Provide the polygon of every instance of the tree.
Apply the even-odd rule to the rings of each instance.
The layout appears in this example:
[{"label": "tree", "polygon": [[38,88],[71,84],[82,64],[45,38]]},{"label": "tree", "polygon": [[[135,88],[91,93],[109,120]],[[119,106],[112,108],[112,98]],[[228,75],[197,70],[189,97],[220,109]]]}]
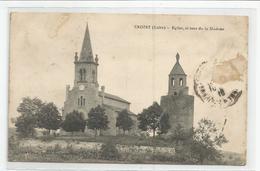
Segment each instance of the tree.
[{"label": "tree", "polygon": [[103,108],[99,105],[96,107],[91,109],[89,113],[88,112],[87,126],[90,130],[91,129],[95,130],[95,136],[96,136],[98,131],[108,129],[108,123],[109,123],[107,115],[105,113],[105,109]]},{"label": "tree", "polygon": [[177,124],[177,127],[176,125],[172,135],[171,136],[171,141],[172,139],[175,143],[175,145],[184,145],[186,143],[190,144],[190,143],[192,139],[193,134],[192,129],[184,129],[184,128],[181,124]]},{"label": "tree", "polygon": [[37,116],[37,123],[39,128],[43,128],[47,129],[49,134],[50,134],[50,130],[55,130],[59,129],[60,125],[62,121],[61,115],[60,114],[55,104],[51,102],[51,103],[44,104],[41,108],[39,114]]},{"label": "tree", "polygon": [[162,114],[159,121],[159,130],[158,134],[166,134],[171,127],[169,121],[169,115],[166,113],[162,113]]},{"label": "tree", "polygon": [[64,130],[68,132],[72,132],[73,135],[73,132],[80,131],[84,132],[86,124],[86,121],[84,120],[83,113],[79,112],[74,110],[73,112],[67,114],[64,121],[62,122],[61,126]]},{"label": "tree", "polygon": [[133,125],[133,121],[131,117],[130,116],[130,115],[126,109],[123,110],[118,113],[118,117],[116,119],[116,127],[118,127],[123,130],[125,136],[125,131],[129,131]]},{"label": "tree", "polygon": [[152,105],[146,109],[143,110],[138,116],[139,123],[138,127],[143,131],[152,130],[153,134],[153,137],[155,137],[156,130],[159,128],[160,118],[161,120],[160,116],[161,116],[163,112],[161,108],[157,102],[154,102],[153,105]]},{"label": "tree", "polygon": [[102,159],[109,160],[118,160],[120,156],[120,154],[117,148],[116,147],[115,143],[111,142],[113,141],[109,141],[105,143],[101,146],[100,152],[100,156]]},{"label": "tree", "polygon": [[193,141],[191,147],[191,153],[192,157],[196,159],[200,164],[203,164],[206,159],[214,161],[221,158],[223,156],[222,155],[219,149],[222,145],[223,144],[228,142],[223,133],[218,129],[213,121],[204,118],[200,120],[198,124],[198,128],[195,129],[193,135]]},{"label": "tree", "polygon": [[17,109],[18,112],[25,115],[35,115],[39,114],[41,108],[44,104],[39,98],[35,98],[31,99],[30,97],[24,97],[23,99],[22,97],[22,101],[19,105]]},{"label": "tree", "polygon": [[16,132],[20,135],[18,136],[24,137],[33,136],[35,131],[34,128],[35,128],[36,118],[34,115],[29,115],[23,114],[17,118],[15,124],[16,128]]},{"label": "tree", "polygon": [[16,110],[22,115],[18,117],[15,122],[16,130],[20,135],[20,136],[24,137],[29,136],[33,136],[35,131],[34,128],[38,127],[37,126],[37,115],[39,114],[40,110],[44,103],[38,98],[34,98],[32,99],[29,97],[24,97]]}]

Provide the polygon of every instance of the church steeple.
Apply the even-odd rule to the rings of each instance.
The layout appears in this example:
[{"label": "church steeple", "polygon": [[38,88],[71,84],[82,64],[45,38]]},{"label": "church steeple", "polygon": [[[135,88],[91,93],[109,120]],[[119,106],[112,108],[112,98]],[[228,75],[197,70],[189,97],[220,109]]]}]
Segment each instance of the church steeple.
[{"label": "church steeple", "polygon": [[75,58],[74,62],[75,66],[75,74],[74,85],[77,86],[84,84],[85,85],[92,85],[92,84],[96,87],[98,87],[97,76],[98,58],[97,54],[94,60],[92,49],[89,31],[88,24],[87,24],[84,37],[80,54],[79,58],[77,53],[76,52],[74,58]]},{"label": "church steeple", "polygon": [[86,26],[84,38],[81,50],[80,57],[79,61],[90,62],[94,62],[93,54],[91,44],[90,35],[89,33],[88,22]]},{"label": "church steeple", "polygon": [[176,55],[176,62],[169,75],[168,92],[169,95],[187,95],[188,93],[188,87],[186,85],[186,75],[179,61],[180,61],[180,56],[178,52]]}]

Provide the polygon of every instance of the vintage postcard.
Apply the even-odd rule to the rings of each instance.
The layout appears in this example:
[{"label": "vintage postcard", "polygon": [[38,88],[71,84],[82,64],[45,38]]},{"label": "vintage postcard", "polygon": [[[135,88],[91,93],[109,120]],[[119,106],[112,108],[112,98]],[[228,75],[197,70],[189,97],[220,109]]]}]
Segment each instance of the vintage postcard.
[{"label": "vintage postcard", "polygon": [[176,15],[148,14],[115,14],[81,13],[34,13],[16,12],[10,14],[10,53],[9,76],[9,122],[8,161],[13,162],[49,162],[82,163],[130,163],[155,164],[228,165],[246,165],[247,109],[248,18],[247,16]]}]

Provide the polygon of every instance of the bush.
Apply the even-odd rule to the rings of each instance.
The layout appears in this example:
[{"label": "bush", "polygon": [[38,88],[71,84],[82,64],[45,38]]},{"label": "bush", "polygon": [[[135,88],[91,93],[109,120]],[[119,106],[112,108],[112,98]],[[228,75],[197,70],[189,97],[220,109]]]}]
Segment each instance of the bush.
[{"label": "bush", "polygon": [[16,132],[17,132],[19,137],[33,137],[35,133],[35,129],[34,129],[36,126],[36,117],[33,115],[26,115],[24,114],[20,116],[17,119],[15,124],[16,128]]},{"label": "bush", "polygon": [[106,142],[108,143],[103,144],[100,150],[101,150],[101,158],[107,160],[118,160],[120,156],[118,150],[115,145],[111,142]]},{"label": "bush", "polygon": [[157,153],[158,154],[154,154],[152,157],[153,160],[155,161],[159,161],[163,162],[168,161],[173,161],[173,157],[174,155],[165,154],[161,154]]},{"label": "bush", "polygon": [[47,135],[45,136],[43,136],[39,138],[41,141],[45,142],[49,142],[53,140],[54,138],[54,137]]},{"label": "bush", "polygon": [[65,149],[64,148],[65,153],[70,154],[74,154],[75,152],[75,151],[72,146],[72,144],[68,143]]},{"label": "bush", "polygon": [[9,154],[8,155],[10,156],[8,157],[19,154],[19,142],[14,136],[10,136],[12,137],[9,137],[8,142],[8,150]]}]

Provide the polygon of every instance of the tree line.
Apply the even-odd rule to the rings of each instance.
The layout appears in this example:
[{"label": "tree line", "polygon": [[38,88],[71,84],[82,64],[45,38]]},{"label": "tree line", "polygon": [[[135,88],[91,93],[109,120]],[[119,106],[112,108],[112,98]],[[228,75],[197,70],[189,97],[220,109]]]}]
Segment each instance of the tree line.
[{"label": "tree line", "polygon": [[[80,132],[78,131],[84,132],[86,127],[95,131],[95,136],[101,130],[105,130],[109,128],[108,126],[109,122],[108,117],[106,114],[105,110],[102,106],[98,105],[97,107],[91,109],[88,114],[88,118],[84,120],[84,114],[81,112],[75,110],[67,114],[63,121],[61,115],[57,107],[54,103],[50,102],[44,102],[38,98],[24,97],[16,110],[22,115],[16,118],[15,122],[16,130],[21,137],[34,136],[35,132],[35,128],[42,128],[47,130],[48,134],[50,134],[51,130],[56,130],[60,128],[68,132]],[[119,114],[116,119],[116,127],[120,128],[124,132],[129,131],[132,127],[134,123],[130,115],[129,111],[125,109],[117,113]]]},{"label": "tree line", "polygon": [[[35,128],[42,128],[47,130],[48,134],[50,134],[51,130],[56,130],[60,128],[68,132],[84,132],[86,127],[89,129],[94,130],[96,135],[102,130],[108,129],[109,120],[104,108],[99,105],[89,111],[87,119],[84,119],[84,114],[81,112],[75,110],[67,114],[63,121],[61,115],[57,107],[54,103],[50,102],[43,102],[41,99],[37,98],[24,97],[16,110],[21,114],[15,121],[16,130],[21,136],[25,137],[30,136],[34,136]],[[156,134],[161,134],[166,133],[170,126],[168,122],[168,115],[163,113],[162,109],[158,103],[154,102],[151,106],[144,110],[136,116],[139,123],[138,128],[143,131],[152,131],[154,138]],[[130,116],[130,112],[125,109],[117,113],[119,114],[116,119],[116,126],[123,131],[124,135],[126,131],[131,130],[134,124],[133,120]]]},{"label": "tree line", "polygon": [[[35,128],[45,128],[49,134],[51,130],[56,130],[60,128],[68,132],[75,132],[80,131],[84,132],[86,127],[95,131],[95,136],[101,130],[107,130],[109,121],[104,108],[99,105],[96,107],[91,109],[86,120],[85,121],[83,113],[75,110],[70,113],[66,114],[64,121],[56,105],[51,102],[44,102],[38,98],[34,98],[24,97],[16,110],[21,114],[15,121],[16,131],[23,137],[34,136]],[[190,161],[195,159],[201,164],[206,160],[218,160],[222,155],[219,150],[222,145],[223,144],[228,142],[222,131],[218,129],[213,121],[203,118],[198,123],[198,127],[193,129],[188,132],[184,131],[181,125],[178,125],[169,140],[176,145],[176,151],[179,143],[188,140],[186,144],[181,144],[182,148],[181,153],[181,159],[188,158]],[[148,131],[152,132],[153,138],[158,135],[165,134],[167,133],[171,126],[169,123],[169,115],[163,111],[158,103],[155,102],[147,108],[143,109],[143,111],[137,115],[138,124],[138,128],[143,131]],[[120,128],[123,132],[131,130],[134,122],[130,115],[129,111],[123,110],[118,113],[116,120],[116,127]]]}]

